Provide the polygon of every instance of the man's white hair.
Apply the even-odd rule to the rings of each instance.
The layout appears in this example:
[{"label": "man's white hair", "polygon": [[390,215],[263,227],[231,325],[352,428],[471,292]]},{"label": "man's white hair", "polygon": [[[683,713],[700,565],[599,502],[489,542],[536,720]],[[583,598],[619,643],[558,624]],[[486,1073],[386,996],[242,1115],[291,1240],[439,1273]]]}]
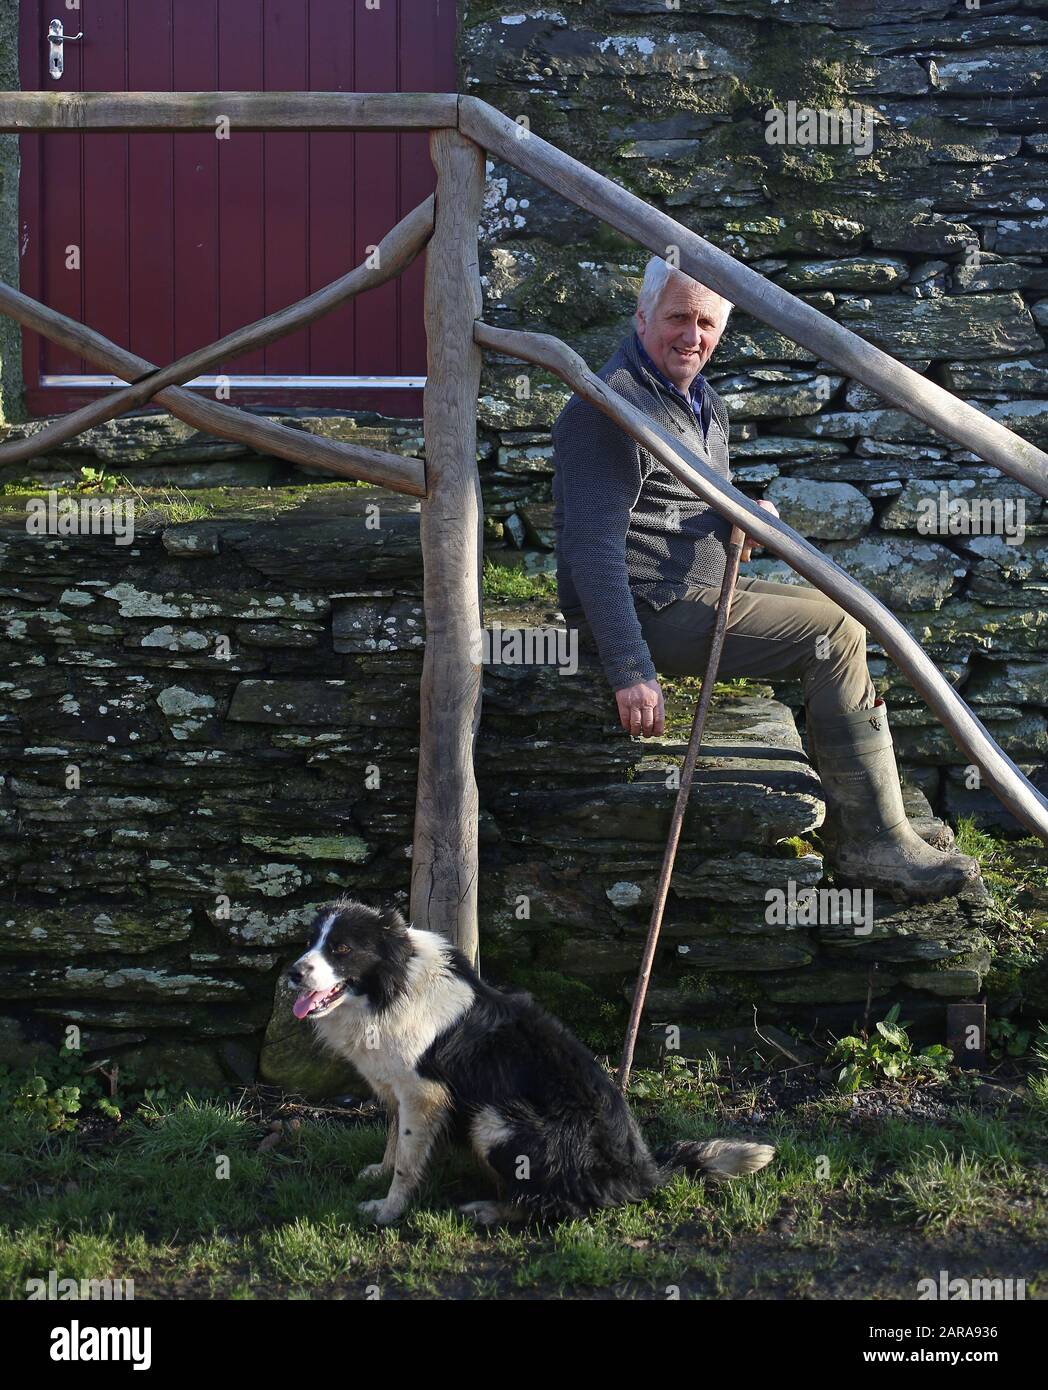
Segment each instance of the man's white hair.
[{"label": "man's white hair", "polygon": [[646,265],[636,309],[649,321],[653,315],[664,290],[674,277],[691,285],[697,285],[718,301],[722,314],[720,328],[722,333],[734,306],[726,299],[670,264],[663,257],[653,256]]}]

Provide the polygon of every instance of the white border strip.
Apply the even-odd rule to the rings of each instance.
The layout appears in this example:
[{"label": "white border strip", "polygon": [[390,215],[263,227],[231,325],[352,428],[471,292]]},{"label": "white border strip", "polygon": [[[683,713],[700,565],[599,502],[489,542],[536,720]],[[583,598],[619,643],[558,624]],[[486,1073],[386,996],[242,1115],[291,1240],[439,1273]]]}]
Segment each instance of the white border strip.
[{"label": "white border strip", "polygon": [[[303,389],[326,390],[351,389],[379,389],[404,390],[425,388],[427,377],[341,376],[230,376],[201,376],[185,384],[191,388],[214,390],[221,385],[227,385],[232,389]],[[99,375],[42,375],[39,381],[40,387],[60,389],[115,389],[129,384],[119,377]]]}]

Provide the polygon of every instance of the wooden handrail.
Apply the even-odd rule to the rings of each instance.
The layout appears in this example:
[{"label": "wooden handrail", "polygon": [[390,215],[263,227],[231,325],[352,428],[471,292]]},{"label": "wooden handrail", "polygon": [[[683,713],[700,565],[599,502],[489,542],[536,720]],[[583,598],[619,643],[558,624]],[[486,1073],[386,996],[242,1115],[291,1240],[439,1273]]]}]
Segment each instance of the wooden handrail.
[{"label": "wooden handrail", "polygon": [[[86,430],[146,403],[166,387],[184,383],[223,361],[260,348],[311,323],[356,294],[381,285],[402,272],[423,249],[433,230],[434,202],[432,194],[388,232],[365,263],[299,301],[237,330],[130,385],[89,403],[77,411],[54,420],[28,438],[0,443],[0,464],[21,461],[50,450]],[[35,301],[28,301],[36,306],[36,323],[45,336],[52,311]],[[9,311],[15,317],[25,319],[25,306],[17,303]]]},{"label": "wooden handrail", "polygon": [[1002,750],[896,616],[847,573],[778,518],[752,501],[708,466],[676,437],[627,401],[592,372],[581,357],[559,339],[550,335],[495,328],[478,320],[473,331],[477,342],[486,348],[531,362],[552,372],[658,458],[686,487],[790,564],[871,631],[947,729],[960,749],[983,771],[985,783],[1019,820],[1048,844],[1048,801]]},{"label": "wooden handrail", "polygon": [[845,373],[872,388],[884,399],[958,443],[1044,497],[1048,497],[1048,454],[898,361],[618,185],[537,136],[478,98],[463,96],[460,101],[460,129],[489,151],[660,256],[677,247],[680,269]]}]

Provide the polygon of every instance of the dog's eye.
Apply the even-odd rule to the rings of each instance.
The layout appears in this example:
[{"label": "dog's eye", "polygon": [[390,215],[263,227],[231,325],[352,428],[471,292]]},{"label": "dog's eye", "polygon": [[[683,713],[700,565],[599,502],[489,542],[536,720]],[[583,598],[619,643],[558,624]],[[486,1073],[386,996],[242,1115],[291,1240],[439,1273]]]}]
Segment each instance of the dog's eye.
[{"label": "dog's eye", "polygon": [[352,948],[348,945],[344,943],[341,943],[334,946],[333,950],[335,954],[348,954],[352,952]]}]

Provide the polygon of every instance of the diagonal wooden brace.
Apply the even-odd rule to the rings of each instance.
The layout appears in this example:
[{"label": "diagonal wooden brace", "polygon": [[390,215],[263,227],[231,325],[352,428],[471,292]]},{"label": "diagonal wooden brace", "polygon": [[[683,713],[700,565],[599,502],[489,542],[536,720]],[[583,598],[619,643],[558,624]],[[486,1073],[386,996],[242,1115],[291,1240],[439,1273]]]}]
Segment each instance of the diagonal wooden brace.
[{"label": "diagonal wooden brace", "polygon": [[[426,496],[425,467],[420,461],[358,446],[341,444],[199,397],[184,387],[172,386],[159,393],[156,399],[169,413],[213,436],[247,444],[262,453],[269,453],[303,466],[323,469],[341,476],[360,479],[420,498]],[[155,372],[155,366],[68,317],[47,308],[47,336],[129,381],[145,372]],[[0,308],[31,328],[40,328],[40,305],[0,283]]]},{"label": "diagonal wooden brace", "polygon": [[[214,343],[186,355],[164,369],[152,368],[136,377],[131,384],[64,417],[52,421],[26,440],[9,441],[0,446],[0,464],[19,461],[56,448],[80,433],[146,403],[165,388],[180,385],[223,361],[262,347],[313,322],[348,299],[365,290],[379,286],[400,274],[422,250],[433,231],[434,201],[432,194],[388,232],[368,261],[300,301],[230,333]],[[21,296],[23,315],[27,304],[35,305],[38,331],[47,337],[54,336],[47,307]],[[19,318],[13,306],[7,311]]]}]

